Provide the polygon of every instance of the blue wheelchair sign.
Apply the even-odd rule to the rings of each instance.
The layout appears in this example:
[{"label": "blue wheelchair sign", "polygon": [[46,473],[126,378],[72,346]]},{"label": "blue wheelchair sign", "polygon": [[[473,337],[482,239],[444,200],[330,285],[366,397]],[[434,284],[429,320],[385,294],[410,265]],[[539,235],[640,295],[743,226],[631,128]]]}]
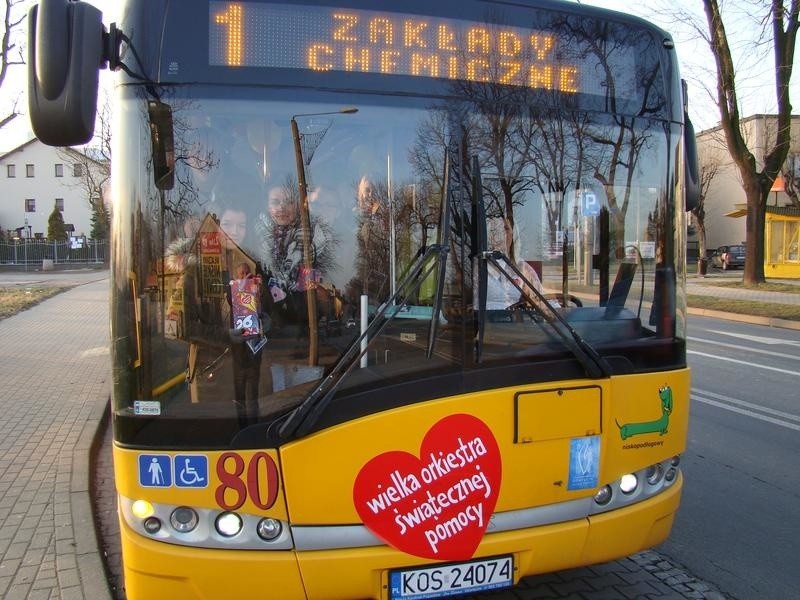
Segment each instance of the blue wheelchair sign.
[{"label": "blue wheelchair sign", "polygon": [[175,480],[176,487],[203,488],[208,486],[208,460],[206,455],[176,455],[174,458]]},{"label": "blue wheelchair sign", "polygon": [[581,205],[582,215],[588,217],[598,216],[600,214],[601,206],[599,200],[594,192],[581,192]]},{"label": "blue wheelchair sign", "polygon": [[139,482],[142,487],[170,487],[172,484],[172,473],[170,455],[152,454],[141,454],[138,456],[139,478]]}]

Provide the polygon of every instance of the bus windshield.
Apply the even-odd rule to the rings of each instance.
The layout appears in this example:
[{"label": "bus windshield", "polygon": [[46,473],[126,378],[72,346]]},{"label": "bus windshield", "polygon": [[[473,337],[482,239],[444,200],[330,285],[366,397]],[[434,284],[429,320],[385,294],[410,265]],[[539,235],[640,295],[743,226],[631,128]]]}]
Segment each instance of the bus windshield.
[{"label": "bus windshield", "polygon": [[[253,424],[266,422],[299,405],[357,340],[359,362],[337,386],[337,394],[353,396],[346,414],[381,411],[383,399],[368,399],[367,392],[397,383],[444,377],[511,363],[573,360],[574,350],[547,309],[558,307],[568,326],[595,348],[614,346],[616,355],[628,353],[627,371],[655,366],[642,346],[650,339],[673,339],[674,304],[659,299],[675,291],[675,268],[663,256],[668,154],[678,135],[660,122],[641,118],[621,122],[611,115],[526,109],[499,104],[479,107],[418,98],[376,102],[375,96],[347,96],[356,112],[342,112],[341,99],[320,94],[316,102],[292,102],[274,92],[250,99],[206,97],[170,90],[159,101],[169,107],[174,139],[175,169],[170,189],[160,189],[149,162],[124,164],[121,178],[153,199],[153,206],[139,207],[141,220],[118,225],[149,228],[149,247],[131,248],[148,272],[139,319],[131,324],[130,362],[150,365],[130,372],[134,393],[118,396],[118,416],[131,423],[133,440],[180,436],[183,420],[209,423],[209,435],[222,445]],[[256,328],[237,327],[235,292],[250,279]],[[621,136],[637,140],[633,173],[614,173],[614,141]],[[445,245],[411,281],[407,275],[424,251],[446,238]],[[596,265],[602,252],[615,278],[601,298]],[[382,306],[381,319],[391,320],[378,336],[362,335]],[[149,130],[143,130],[137,151],[128,154],[146,156],[155,148]],[[143,100],[131,96],[122,113],[137,119]],[[543,371],[531,378],[563,377],[563,370]],[[448,236],[441,231],[441,217],[449,213]],[[480,260],[482,249],[493,251],[496,258]],[[564,165],[554,178],[551,160]],[[586,374],[573,364],[576,377]]]}]

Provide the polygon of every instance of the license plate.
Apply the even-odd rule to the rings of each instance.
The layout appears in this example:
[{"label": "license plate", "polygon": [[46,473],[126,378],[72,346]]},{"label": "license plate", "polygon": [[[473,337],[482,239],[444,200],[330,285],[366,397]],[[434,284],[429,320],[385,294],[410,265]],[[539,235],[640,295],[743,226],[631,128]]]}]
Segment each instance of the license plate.
[{"label": "license plate", "polygon": [[513,584],[513,560],[511,555],[461,563],[456,563],[415,569],[391,571],[389,576],[390,590],[390,600],[405,600],[425,598],[437,598],[509,587]]}]

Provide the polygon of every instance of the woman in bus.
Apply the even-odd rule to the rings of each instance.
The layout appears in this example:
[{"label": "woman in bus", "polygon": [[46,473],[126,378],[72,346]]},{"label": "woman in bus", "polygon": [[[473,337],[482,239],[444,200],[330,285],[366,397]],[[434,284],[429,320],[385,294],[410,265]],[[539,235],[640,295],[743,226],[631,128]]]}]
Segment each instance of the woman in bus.
[{"label": "woman in bus", "polygon": [[322,219],[312,216],[310,222],[312,232],[310,245],[311,257],[311,270],[304,266],[303,231],[300,214],[300,204],[295,184],[287,180],[286,184],[269,187],[267,195],[267,213],[260,214],[256,224],[256,234],[260,242],[260,259],[266,274],[271,300],[277,309],[272,316],[290,322],[307,321],[305,305],[305,293],[307,288],[329,271],[334,264],[335,241],[328,226]]}]

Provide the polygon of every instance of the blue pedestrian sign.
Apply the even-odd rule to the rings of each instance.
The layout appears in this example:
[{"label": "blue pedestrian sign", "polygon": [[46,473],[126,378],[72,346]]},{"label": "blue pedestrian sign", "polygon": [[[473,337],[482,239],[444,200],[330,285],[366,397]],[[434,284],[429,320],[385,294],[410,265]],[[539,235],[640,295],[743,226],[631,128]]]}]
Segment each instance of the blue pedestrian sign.
[{"label": "blue pedestrian sign", "polygon": [[597,196],[594,192],[587,191],[581,193],[581,210],[583,216],[590,217],[599,216],[601,208],[600,202]]},{"label": "blue pedestrian sign", "polygon": [[138,456],[139,478],[139,482],[142,487],[170,487],[172,484],[172,472],[170,456],[158,454],[141,454]]},{"label": "blue pedestrian sign", "polygon": [[203,488],[208,486],[208,460],[206,455],[177,455],[174,457],[175,481],[175,485],[178,487]]}]

